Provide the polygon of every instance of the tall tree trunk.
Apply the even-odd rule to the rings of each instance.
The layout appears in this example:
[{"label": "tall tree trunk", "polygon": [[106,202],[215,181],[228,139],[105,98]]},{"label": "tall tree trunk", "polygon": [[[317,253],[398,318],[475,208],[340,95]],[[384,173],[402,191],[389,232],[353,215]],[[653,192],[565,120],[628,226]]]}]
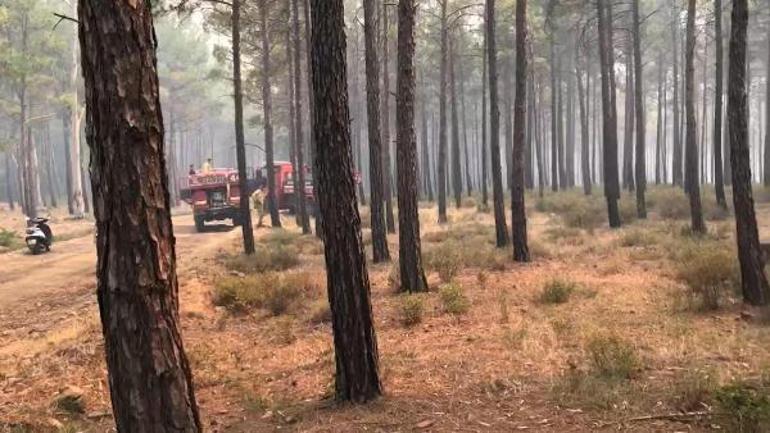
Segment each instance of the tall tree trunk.
[{"label": "tall tree trunk", "polygon": [[487,33],[485,30],[484,37],[482,59],[482,103],[481,160],[481,177],[482,205],[488,209],[488,179],[487,158],[488,118],[487,97],[488,93],[487,89],[488,81],[487,61],[485,61],[488,56],[488,50]]},{"label": "tall tree trunk", "polygon": [[[423,179],[423,192],[425,193],[427,200],[432,202],[434,199],[434,194],[431,179],[431,166],[432,156],[430,152],[429,139],[429,130],[427,116],[426,100],[428,96],[424,91],[423,96],[420,100],[421,110],[421,130],[422,164],[421,174]],[[425,89],[424,85],[420,88]]]},{"label": "tall tree trunk", "polygon": [[662,154],[664,123],[663,119],[665,108],[665,97],[663,93],[664,70],[662,51],[658,58],[657,108],[656,131],[655,162],[655,181],[656,185],[660,185],[662,182],[662,173],[663,159]]},{"label": "tall tree trunk", "polygon": [[[579,110],[581,129],[581,163],[583,190],[585,195],[592,195],[592,184],[590,176],[589,141],[589,126],[585,91],[583,83],[583,74],[577,61],[575,70],[577,79]],[[587,79],[590,74],[586,74]]]},{"label": "tall tree trunk", "polygon": [[457,90],[455,70],[456,63],[455,60],[456,55],[454,45],[454,39],[451,35],[449,38],[449,76],[451,103],[451,132],[452,136],[451,157],[451,164],[452,168],[451,172],[452,186],[456,206],[459,210],[462,204],[462,169],[460,151],[459,119],[458,112],[459,104]]},{"label": "tall tree trunk", "polygon": [[509,56],[503,56],[502,62],[504,63],[503,72],[503,108],[502,115],[504,118],[504,151],[506,164],[505,169],[506,178],[505,185],[508,190],[512,190],[512,174],[513,136],[513,110],[512,108],[514,93],[512,78],[513,73],[513,54]]},{"label": "tall tree trunk", "polygon": [[672,56],[673,64],[673,99],[672,103],[673,113],[673,151],[672,172],[674,185],[683,186],[682,160],[683,156],[680,127],[681,128],[680,112],[679,85],[679,25],[679,10],[677,4],[673,2],[672,7],[672,19],[671,19],[673,46]]},{"label": "tall tree trunk", "polygon": [[6,195],[9,205],[11,211],[15,210],[14,195],[13,186],[11,160],[11,154],[10,150],[6,150],[5,155],[5,177]]},{"label": "tall tree trunk", "polygon": [[311,0],[313,86],[315,103],[314,132],[317,145],[316,171],[319,185],[318,196],[321,212],[324,216],[325,243],[324,243],[328,293],[332,314],[336,366],[335,391],[338,400],[363,403],[374,399],[381,394],[378,367],[378,354],[370,298],[370,286],[361,235],[361,224],[356,198],[350,135],[350,115],[348,106],[345,55],[345,26],[343,0]]},{"label": "tall tree trunk", "polygon": [[635,188],[633,164],[634,158],[634,136],[635,126],[634,75],[633,52],[632,43],[628,42],[626,50],[625,69],[626,69],[625,96],[624,133],[623,151],[622,182],[623,188],[633,192]]},{"label": "tall tree trunk", "polygon": [[644,99],[642,53],[641,42],[642,36],[641,32],[639,6],[639,0],[632,0],[633,30],[633,39],[635,98],[636,134],[635,173],[637,217],[643,219],[647,217],[647,212],[645,198],[646,187],[647,183],[646,174],[646,107]]},{"label": "tall tree trunk", "polygon": [[695,24],[696,0],[688,0],[687,33],[685,74],[686,128],[686,189],[689,195],[692,225],[692,230],[696,233],[705,233],[706,227],[703,219],[698,174],[698,155],[697,140],[696,109],[694,99],[694,54],[696,42],[695,35]]},{"label": "tall tree trunk", "polygon": [[752,193],[750,158],[748,139],[748,127],[746,83],[746,61],[748,14],[747,0],[733,0],[731,35],[729,48],[728,115],[730,138],[733,191],[733,200],[736,222],[738,251],[742,280],[742,288],[744,301],[753,305],[766,305],[770,300],[770,290],[764,270],[764,257],[761,251]]},{"label": "tall tree trunk", "polygon": [[472,196],[473,192],[472,176],[471,173],[469,155],[469,148],[467,126],[467,117],[465,99],[465,85],[466,77],[463,66],[462,60],[458,65],[459,81],[459,94],[461,111],[460,115],[462,126],[463,143],[465,180],[466,182],[466,191],[468,196]]},{"label": "tall tree trunk", "polygon": [[514,117],[514,128],[512,164],[512,233],[514,260],[518,262],[530,262],[530,256],[527,239],[527,223],[525,201],[524,153],[525,149],[526,128],[528,60],[527,43],[527,0],[518,0],[516,6],[516,79]]},{"label": "tall tree trunk", "polygon": [[399,0],[398,9],[398,63],[397,86],[397,147],[399,230],[399,260],[401,283],[401,290],[408,292],[423,292],[428,290],[427,280],[422,266],[420,228],[417,195],[417,150],[414,124],[416,75],[414,63],[415,43],[414,39],[416,7],[415,0]]},{"label": "tall tree trunk", "polygon": [[[544,195],[545,184],[546,184],[545,174],[546,166],[544,156],[544,151],[543,147],[545,142],[542,131],[545,127],[540,115],[536,112],[535,119],[535,150],[537,162],[538,180],[538,194],[541,199]],[[535,105],[543,106],[544,102],[543,91],[543,86],[540,82],[537,87],[539,91],[537,98],[540,103]]]},{"label": "tall tree trunk", "polygon": [[[569,189],[575,186],[575,105],[575,77],[569,72],[566,78],[567,100],[565,105],[566,109],[566,127],[565,136],[566,140],[565,147],[565,163],[566,185]],[[574,71],[574,56],[567,55],[568,64],[567,71]],[[572,45],[569,49],[575,49]]]},{"label": "tall tree trunk", "polygon": [[608,217],[610,227],[617,228],[621,226],[618,204],[620,197],[620,189],[618,175],[617,135],[617,116],[616,102],[614,96],[614,52],[612,39],[612,16],[611,5],[607,4],[610,0],[597,0],[597,7],[599,42],[599,51],[601,67],[602,95],[603,126],[604,190],[608,206]]},{"label": "tall tree trunk", "polygon": [[57,208],[58,206],[58,187],[57,189],[58,178],[56,168],[55,153],[51,141],[50,130],[50,126],[47,122],[43,128],[43,137],[45,152],[45,169],[47,173],[48,183],[48,189],[51,205],[52,207]]},{"label": "tall tree trunk", "polygon": [[367,102],[369,152],[370,162],[371,216],[373,256],[373,262],[378,263],[390,260],[390,256],[388,247],[384,209],[383,180],[383,155],[380,125],[379,64],[377,56],[377,24],[376,20],[377,8],[374,0],[363,0],[364,14],[365,59]]},{"label": "tall tree trunk", "polygon": [[488,65],[490,100],[490,140],[491,162],[493,185],[493,195],[496,235],[496,244],[498,248],[505,248],[510,242],[504,210],[503,187],[500,156],[500,116],[498,96],[497,53],[495,34],[495,0],[486,0],[486,38],[488,46]]},{"label": "tall tree trunk", "polygon": [[[305,20],[305,30],[307,75],[306,79],[308,90],[308,113],[311,125],[315,115],[313,92],[312,84],[313,80],[312,76],[311,43],[311,30],[310,7],[310,0],[303,0],[304,6],[303,12]],[[316,236],[323,239],[323,231],[322,216],[318,209],[318,205],[316,201],[315,208],[315,228]],[[316,148],[315,135],[310,130],[309,133],[310,166],[312,169],[315,165],[316,153]],[[318,182],[316,176],[312,176],[314,191],[317,191]]]},{"label": "tall tree trunk", "polygon": [[189,364],[184,352],[179,322],[175,246],[170,209],[155,50],[156,42],[149,2],[130,3],[119,0],[81,0],[78,16],[87,107],[87,138],[92,154],[91,164],[97,233],[97,294],[103,330],[113,412],[117,432],[201,432],[202,428],[195,399]]},{"label": "tall tree trunk", "polygon": [[446,130],[447,122],[447,107],[448,65],[449,59],[447,11],[447,6],[448,0],[440,0],[441,12],[440,78],[439,103],[439,129],[437,181],[438,197],[438,222],[442,224],[447,223],[447,209],[446,198],[447,192],[446,183],[447,153],[447,134]]},{"label": "tall tree trunk", "polygon": [[[289,158],[291,166],[291,177],[294,188],[294,205],[293,210],[296,224],[299,228],[302,224],[300,214],[298,211],[299,199],[304,192],[298,181],[298,177],[301,170],[297,162],[297,145],[296,128],[298,113],[296,109],[295,90],[293,55],[292,30],[291,26],[286,26],[285,38],[286,58],[288,63],[285,88],[287,92],[286,98],[288,107],[287,126],[288,136]],[[351,93],[354,104],[357,99],[355,81],[356,73],[354,73],[353,88]],[[353,135],[354,151],[358,149],[357,139],[361,135]],[[289,3],[288,8],[289,15],[291,15],[291,3]],[[293,19],[289,17],[290,24]],[[363,200],[363,195],[358,196]]]},{"label": "tall tree trunk", "polygon": [[[71,184],[69,190],[70,195],[68,200],[72,202],[72,214],[77,218],[82,217],[86,211],[84,193],[83,189],[81,159],[81,111],[79,105],[78,86],[79,64],[80,58],[79,39],[77,26],[73,26],[72,34],[73,46],[69,79],[69,85],[72,98],[69,109],[69,151],[67,164],[70,175]],[[77,2],[70,1],[72,16],[77,16]]]},{"label": "tall tree trunk", "polygon": [[384,176],[383,180],[386,209],[386,220],[388,233],[396,233],[393,207],[392,202],[392,187],[393,183],[392,174],[391,149],[390,118],[390,79],[389,46],[389,25],[388,4],[383,1],[382,12],[382,37],[383,75],[383,92],[381,101],[382,131],[383,161],[384,167],[383,174]]},{"label": "tall tree trunk", "polygon": [[551,173],[551,187],[553,192],[557,192],[559,188],[559,153],[558,149],[559,145],[558,138],[559,133],[557,123],[557,118],[560,117],[561,111],[559,107],[558,94],[558,79],[557,81],[558,60],[555,51],[555,29],[550,36],[550,58],[551,80]]},{"label": "tall tree trunk", "polygon": [[301,86],[302,86],[301,55],[300,19],[299,10],[299,0],[292,0],[293,30],[294,60],[293,58],[296,120],[295,128],[296,152],[297,165],[299,166],[299,173],[296,179],[295,193],[299,193],[298,210],[303,234],[310,234],[311,232],[306,199],[306,182],[304,148],[304,131],[302,117],[303,110]]},{"label": "tall tree trunk", "polygon": [[[764,139],[763,180],[764,186],[770,186],[770,79],[766,79],[766,92],[765,103],[766,107],[765,112],[765,123],[766,127]],[[767,47],[766,71],[770,78],[770,27],[768,26],[766,39]]]},{"label": "tall tree trunk", "polygon": [[[261,36],[262,60],[261,86],[263,105],[263,123],[265,146],[265,154],[267,170],[267,177],[268,189],[266,198],[270,214],[272,227],[281,227],[281,223],[279,211],[275,193],[277,188],[281,186],[275,184],[275,174],[274,151],[272,116],[272,90],[270,76],[270,71],[272,70],[270,52],[269,15],[269,10],[270,0],[261,0],[259,5]],[[234,5],[239,4],[241,0],[234,0]]]}]

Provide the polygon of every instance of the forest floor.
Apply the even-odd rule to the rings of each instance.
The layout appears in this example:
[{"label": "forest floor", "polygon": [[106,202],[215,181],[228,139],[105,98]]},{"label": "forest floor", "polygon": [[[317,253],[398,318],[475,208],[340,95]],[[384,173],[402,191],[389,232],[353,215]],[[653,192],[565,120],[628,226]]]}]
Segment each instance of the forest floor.
[{"label": "forest floor", "polygon": [[[438,225],[434,206],[421,207],[423,250],[431,292],[413,297],[395,294],[391,264],[369,265],[384,397],[366,406],[337,405],[328,399],[333,389],[334,357],[325,294],[322,247],[314,237],[300,237],[291,217],[284,215],[285,230],[257,229],[259,260],[238,257],[240,231],[223,229],[197,235],[190,216],[175,216],[183,332],[194,373],[197,397],[207,432],[488,432],[530,431],[553,432],[621,431],[650,432],[737,430],[725,396],[745,392],[763,401],[757,393],[770,383],[770,323],[763,312],[745,308],[729,285],[734,285],[733,220],[705,198],[710,235],[696,241],[687,232],[687,201],[680,192],[662,188],[649,192],[651,213],[647,221],[633,221],[617,231],[605,228],[602,198],[586,199],[578,192],[529,196],[529,234],[534,263],[514,265],[508,252],[494,249],[494,218],[469,199],[461,209],[450,209],[450,224]],[[111,432],[110,406],[93,280],[94,249],[92,235],[61,242],[50,256],[31,257],[18,250],[0,254],[0,432]],[[758,216],[763,239],[770,239],[770,200],[758,192]],[[689,287],[699,281],[713,285],[721,307],[705,311],[702,305],[712,297]],[[68,387],[83,395],[77,407],[56,407],[56,396]],[[246,292],[266,280],[283,290],[253,296]],[[623,202],[625,219],[632,220],[633,203]],[[390,236],[391,253],[396,253],[397,236]],[[260,273],[264,268],[281,269],[281,274]],[[365,244],[370,245],[369,229],[364,229]],[[10,220],[7,212],[0,214],[3,224]]]}]

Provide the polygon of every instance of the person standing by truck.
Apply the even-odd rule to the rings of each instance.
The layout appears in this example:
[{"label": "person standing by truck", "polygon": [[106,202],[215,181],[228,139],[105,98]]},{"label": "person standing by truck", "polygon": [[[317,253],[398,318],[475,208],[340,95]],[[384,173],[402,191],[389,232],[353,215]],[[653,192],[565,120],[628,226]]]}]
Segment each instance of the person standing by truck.
[{"label": "person standing by truck", "polygon": [[252,204],[252,209],[256,210],[257,218],[257,228],[263,227],[263,220],[265,212],[265,202],[266,188],[265,183],[258,183],[257,187],[250,197]]}]

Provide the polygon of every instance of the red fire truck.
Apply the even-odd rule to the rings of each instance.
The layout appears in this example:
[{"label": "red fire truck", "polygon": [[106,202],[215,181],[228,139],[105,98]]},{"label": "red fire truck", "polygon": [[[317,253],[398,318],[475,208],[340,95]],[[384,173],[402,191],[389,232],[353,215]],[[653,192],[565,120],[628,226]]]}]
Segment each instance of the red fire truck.
[{"label": "red fire truck", "polygon": [[187,179],[187,185],[182,185],[181,194],[184,200],[192,207],[196,229],[200,232],[204,230],[206,221],[218,221],[231,219],[234,225],[240,225],[240,193],[238,170],[219,168],[206,173],[191,174]]},{"label": "red fire truck", "polygon": [[[297,195],[293,176],[293,170],[291,162],[281,161],[276,161],[274,165],[276,191],[275,195],[279,210],[284,210],[294,214],[298,209]],[[315,200],[312,174],[308,166],[303,166],[305,178],[305,186],[304,190],[308,212],[313,213],[315,206]],[[266,176],[267,171],[265,165],[262,170]]]}]

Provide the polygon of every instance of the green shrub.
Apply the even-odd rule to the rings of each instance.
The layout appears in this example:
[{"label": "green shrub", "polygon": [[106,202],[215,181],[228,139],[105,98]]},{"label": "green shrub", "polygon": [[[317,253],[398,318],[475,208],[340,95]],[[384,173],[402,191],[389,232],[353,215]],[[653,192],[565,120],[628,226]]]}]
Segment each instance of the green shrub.
[{"label": "green shrub", "polygon": [[717,388],[716,380],[712,372],[696,369],[685,371],[681,378],[675,382],[673,392],[675,396],[678,409],[687,412],[701,410],[705,405],[710,405],[713,395]]},{"label": "green shrub", "polygon": [[740,284],[740,275],[736,255],[732,248],[726,247],[723,243],[713,242],[700,242],[696,241],[689,244],[683,243],[685,250],[681,252],[681,256],[676,268],[677,278],[688,287],[688,297],[691,302],[691,306],[699,310],[714,310],[719,308],[723,298]]},{"label": "green shrub", "polygon": [[623,379],[631,379],[635,374],[641,365],[640,361],[633,346],[616,336],[610,335],[608,336],[596,336],[591,339],[587,345],[587,349],[593,372],[598,376],[606,378]]},{"label": "green shrub", "polygon": [[463,294],[463,289],[458,283],[450,283],[441,287],[439,291],[440,298],[446,312],[455,315],[461,315],[467,313],[470,308],[470,300]]},{"label": "green shrub", "polygon": [[226,258],[225,263],[226,268],[235,271],[245,273],[262,273],[272,271],[282,271],[297,267],[300,263],[298,251],[294,246],[285,246],[275,243],[268,247],[258,248],[255,254],[249,255],[241,254]]},{"label": "green shrub", "polygon": [[762,386],[756,386],[744,383],[734,383],[721,388],[716,391],[716,400],[718,405],[725,414],[724,418],[731,427],[730,431],[741,433],[765,433],[770,432],[770,390]]},{"label": "green shrub", "polygon": [[10,249],[15,249],[22,245],[22,240],[17,236],[15,232],[3,229],[0,229],[0,247],[4,247]]},{"label": "green shrub", "polygon": [[421,323],[424,310],[423,300],[420,295],[406,295],[402,297],[400,308],[401,322],[405,327],[410,327],[415,325]]},{"label": "green shrub", "polygon": [[688,198],[681,189],[674,187],[668,187],[664,188],[656,188],[651,190],[648,194],[648,207],[655,210],[663,219],[676,220],[685,219],[690,217],[690,208]]},{"label": "green shrub", "polygon": [[562,213],[562,218],[566,226],[572,228],[577,228],[589,230],[595,229],[603,225],[605,222],[606,217],[601,207],[597,206],[594,202],[578,202],[571,208]]},{"label": "green shrub", "polygon": [[447,242],[435,248],[426,251],[424,258],[427,268],[437,272],[442,281],[447,282],[451,282],[461,269],[462,266],[459,245],[453,242]]},{"label": "green shrub", "polygon": [[619,203],[619,210],[621,221],[625,224],[629,224],[635,221],[638,217],[636,200],[637,199],[628,197],[630,198],[622,198]]},{"label": "green shrub", "polygon": [[634,228],[629,230],[624,231],[619,241],[621,246],[626,247],[644,247],[657,244],[660,240],[657,233],[651,230],[643,230],[638,228]]},{"label": "green shrub", "polygon": [[317,290],[311,280],[309,275],[304,273],[292,274],[280,274],[272,272],[248,276],[244,278],[230,277],[222,280],[216,284],[213,297],[214,304],[225,308],[232,313],[245,313],[256,308],[265,308],[273,317],[287,313],[300,299],[305,293]]},{"label": "green shrub", "polygon": [[539,298],[539,302],[546,304],[559,304],[566,303],[577,288],[577,284],[573,282],[559,279],[553,279],[545,284]]}]

